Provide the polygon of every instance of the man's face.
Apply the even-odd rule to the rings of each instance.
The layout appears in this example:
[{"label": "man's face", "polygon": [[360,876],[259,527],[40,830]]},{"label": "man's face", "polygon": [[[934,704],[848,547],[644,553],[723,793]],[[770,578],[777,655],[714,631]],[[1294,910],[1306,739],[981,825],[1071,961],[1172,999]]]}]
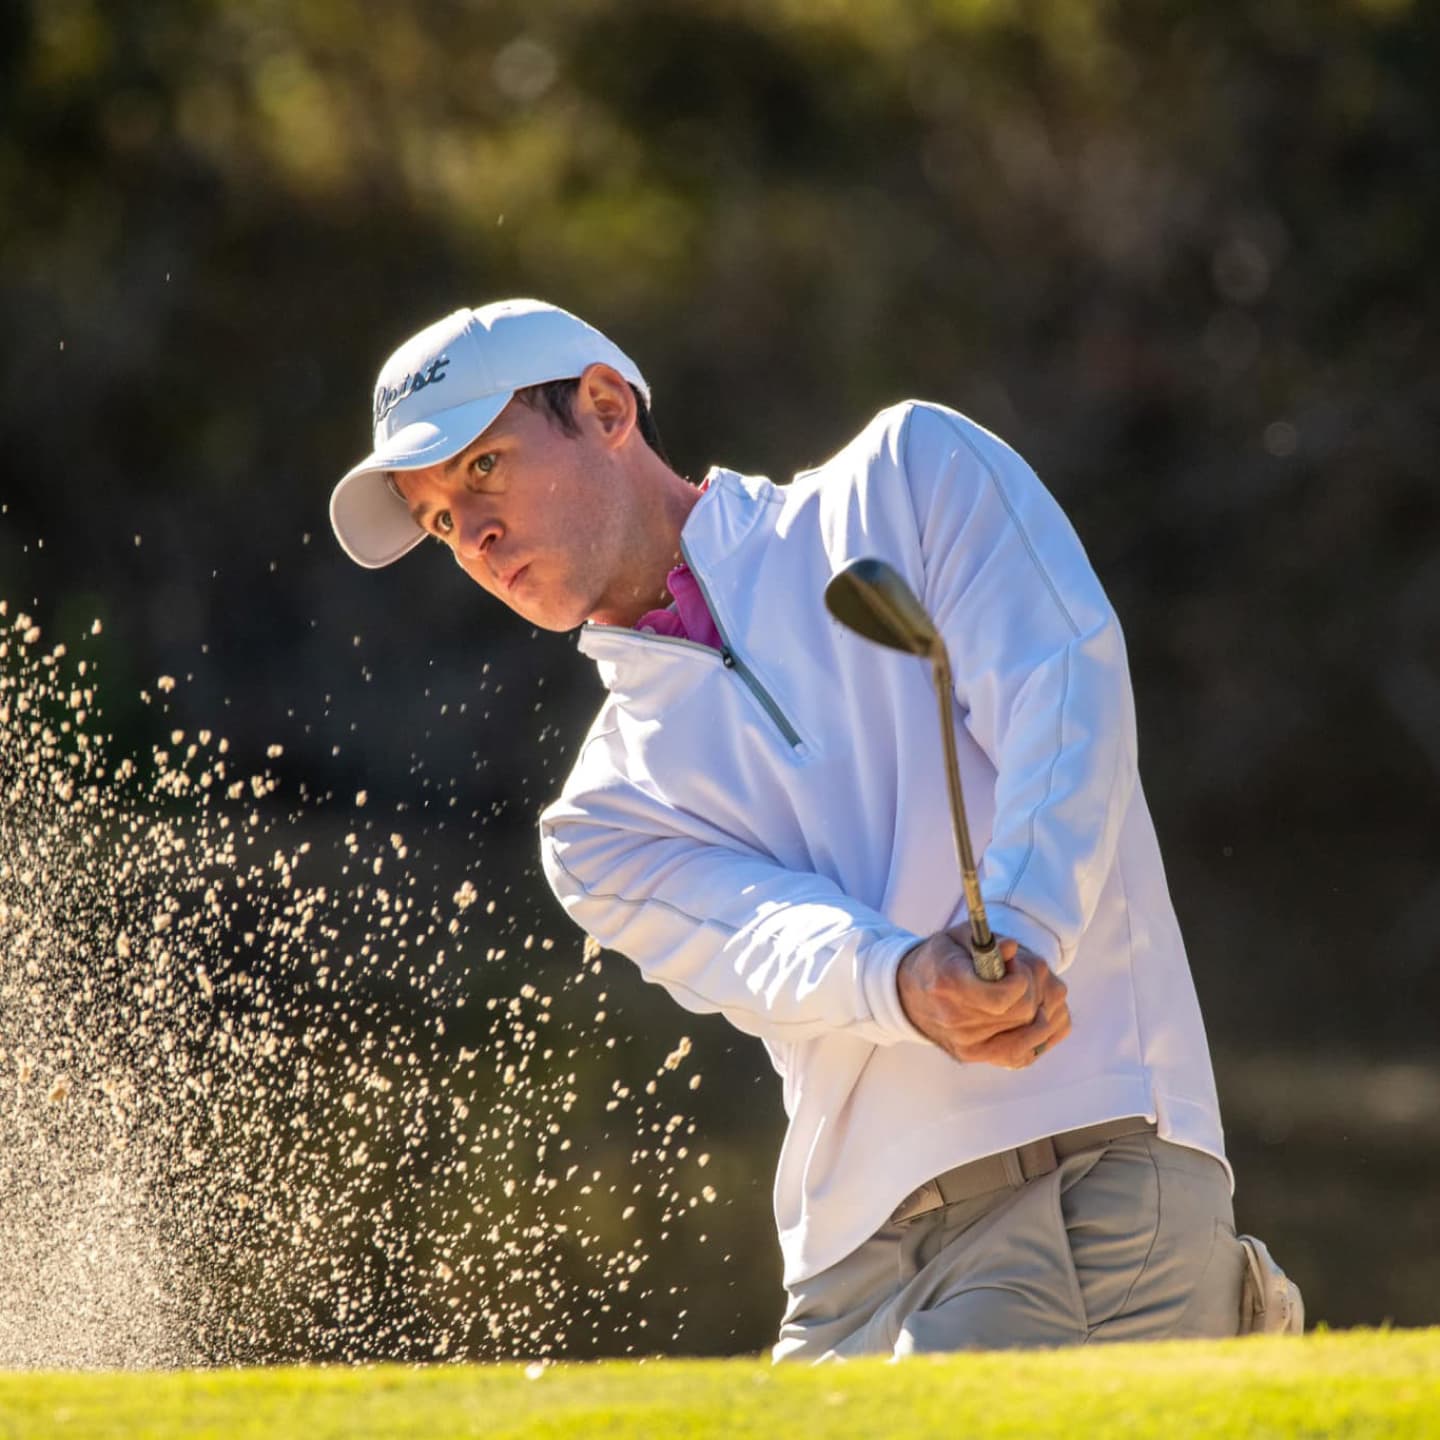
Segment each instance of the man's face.
[{"label": "man's face", "polygon": [[[450,548],[457,562],[473,580],[531,623],[548,630],[569,631],[591,617],[605,621],[629,588],[625,571],[627,496],[618,454],[633,427],[633,400],[618,374],[613,387],[594,365],[582,380],[574,411],[581,434],[569,436],[543,413],[513,399],[493,424],[456,457],[423,470],[394,472],[393,479],[421,528]],[[629,401],[629,423],[615,413]]]}]

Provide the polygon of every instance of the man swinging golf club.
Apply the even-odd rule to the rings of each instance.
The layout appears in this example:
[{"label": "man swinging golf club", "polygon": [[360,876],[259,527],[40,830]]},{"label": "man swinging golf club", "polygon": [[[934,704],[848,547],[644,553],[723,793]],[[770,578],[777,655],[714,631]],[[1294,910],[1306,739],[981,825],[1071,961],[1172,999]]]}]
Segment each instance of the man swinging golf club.
[{"label": "man swinging golf club", "polygon": [[1027,464],[996,438],[946,407],[910,401],[883,411],[833,458],[784,487],[717,467],[695,488],[671,469],[658,440],[641,371],[608,338],[564,311],[532,300],[461,310],[419,333],[386,361],[375,392],[373,451],[334,488],[330,515],[342,547],[363,566],[388,565],[431,534],[475,581],[538,627],[574,629],[610,692],[540,830],[545,875],[575,921],[694,1012],[716,1012],[763,1041],[782,1080],[788,1123],[773,1191],[789,1301],[774,1354],[805,1359],[1233,1333],[1298,1325],[1298,1293],[1235,1231],[1220,1120],[1204,1029],[1137,769],[1133,705],[1121,629],[1071,526]]}]

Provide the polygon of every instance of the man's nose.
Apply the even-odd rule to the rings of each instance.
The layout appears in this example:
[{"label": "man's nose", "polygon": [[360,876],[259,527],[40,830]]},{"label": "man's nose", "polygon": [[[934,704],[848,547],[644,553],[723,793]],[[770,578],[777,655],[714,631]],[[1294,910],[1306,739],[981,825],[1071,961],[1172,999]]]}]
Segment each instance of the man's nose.
[{"label": "man's nose", "polygon": [[463,510],[455,517],[458,530],[456,545],[457,552],[465,559],[478,559],[500,535],[500,526],[494,517],[479,507],[471,507]]}]

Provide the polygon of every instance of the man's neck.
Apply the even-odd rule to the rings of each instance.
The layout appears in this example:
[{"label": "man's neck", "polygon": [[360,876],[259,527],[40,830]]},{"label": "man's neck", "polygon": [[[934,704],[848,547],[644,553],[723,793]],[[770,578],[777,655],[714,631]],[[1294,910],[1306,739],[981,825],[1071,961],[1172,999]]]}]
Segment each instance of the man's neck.
[{"label": "man's neck", "polygon": [[671,570],[684,561],[679,537],[702,492],[651,454],[638,491],[646,497],[644,521],[637,535],[639,553],[629,577],[589,618],[595,623],[631,628],[645,613],[668,603],[667,579]]}]

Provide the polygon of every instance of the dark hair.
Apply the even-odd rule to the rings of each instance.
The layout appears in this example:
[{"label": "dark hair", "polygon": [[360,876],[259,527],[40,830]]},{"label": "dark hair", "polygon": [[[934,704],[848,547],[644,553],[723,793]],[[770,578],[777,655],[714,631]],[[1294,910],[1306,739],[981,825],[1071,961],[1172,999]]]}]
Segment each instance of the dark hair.
[{"label": "dark hair", "polygon": [[[533,410],[543,414],[565,434],[574,437],[580,435],[580,428],[574,417],[573,407],[579,384],[579,376],[522,388],[515,391],[514,398]],[[666,453],[650,409],[638,388],[631,383],[630,387],[637,404],[637,425],[641,435],[649,447],[667,466],[671,463]]]}]

